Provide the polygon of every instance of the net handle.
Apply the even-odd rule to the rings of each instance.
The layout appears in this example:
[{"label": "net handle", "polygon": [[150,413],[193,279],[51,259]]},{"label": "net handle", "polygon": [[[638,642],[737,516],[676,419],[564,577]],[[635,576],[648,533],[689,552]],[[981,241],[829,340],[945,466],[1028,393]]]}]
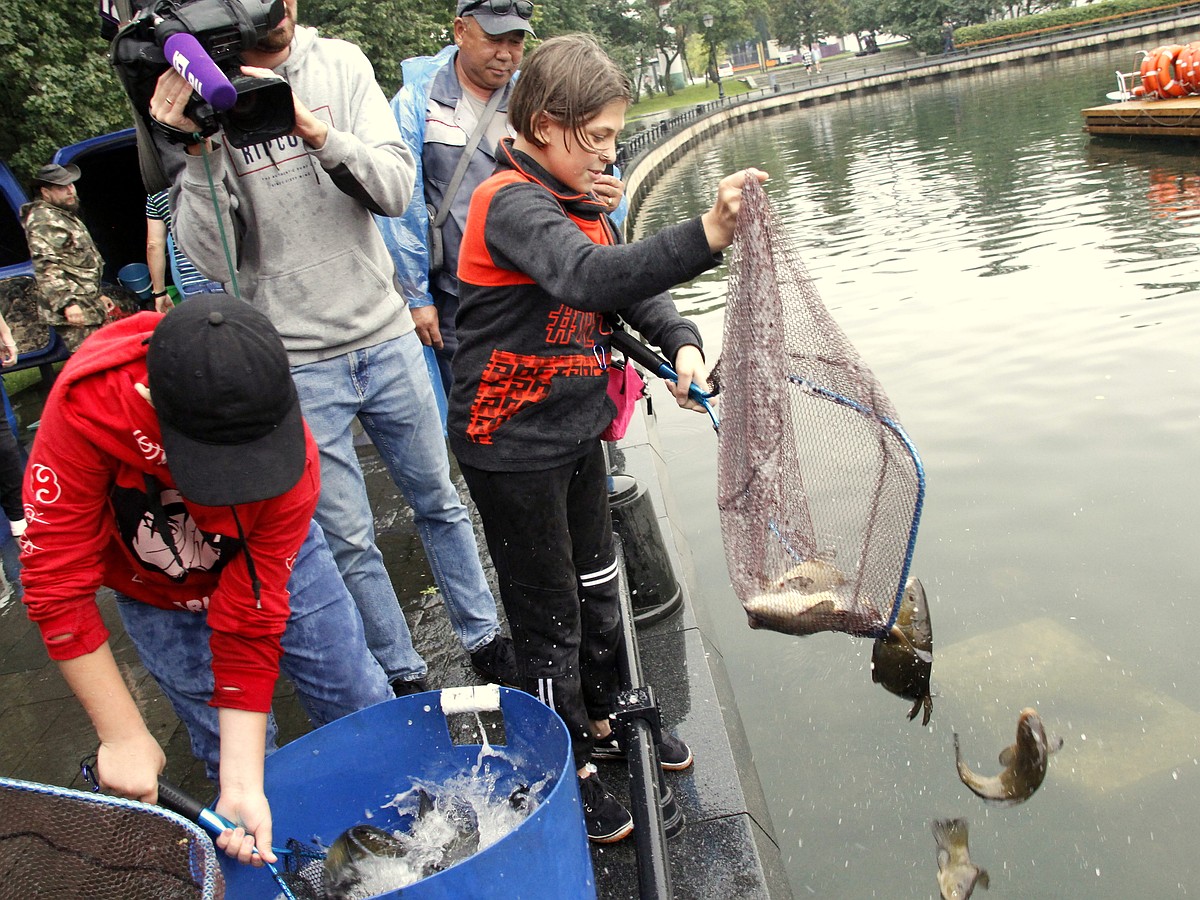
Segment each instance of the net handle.
[{"label": "net handle", "polygon": [[[622,328],[614,328],[611,338],[611,345],[622,352],[625,356],[642,365],[662,379],[678,382],[678,375],[668,361],[649,347],[638,340]],[[719,430],[719,417],[709,401],[713,394],[706,393],[693,382],[689,387],[689,397],[703,407],[712,421],[714,430]]]},{"label": "net handle", "polygon": [[[215,838],[225,830],[238,827],[207,807],[199,800],[160,775],[158,781],[159,804],[165,808],[184,816],[197,823]],[[288,900],[298,900],[287,882],[276,866],[264,860],[264,864]],[[276,856],[284,857],[293,854],[290,849],[271,847]],[[260,852],[255,848],[256,855]]]}]

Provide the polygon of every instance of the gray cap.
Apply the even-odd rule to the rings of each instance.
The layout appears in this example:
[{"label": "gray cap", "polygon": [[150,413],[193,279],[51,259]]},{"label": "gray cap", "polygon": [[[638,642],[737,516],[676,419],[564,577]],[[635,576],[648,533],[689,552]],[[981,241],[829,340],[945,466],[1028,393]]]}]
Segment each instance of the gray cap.
[{"label": "gray cap", "polygon": [[48,164],[41,167],[35,174],[32,180],[35,185],[42,184],[64,186],[76,182],[80,177],[80,169],[74,165],[63,166],[56,164]]},{"label": "gray cap", "polygon": [[[524,31],[536,37],[530,21],[532,10],[532,3],[527,0],[457,0],[456,15],[460,17],[466,16],[474,18],[486,33],[494,36],[516,31]],[[518,12],[518,5],[530,10],[530,17],[523,17]],[[496,7],[507,8],[505,13],[499,14],[494,11]]]}]

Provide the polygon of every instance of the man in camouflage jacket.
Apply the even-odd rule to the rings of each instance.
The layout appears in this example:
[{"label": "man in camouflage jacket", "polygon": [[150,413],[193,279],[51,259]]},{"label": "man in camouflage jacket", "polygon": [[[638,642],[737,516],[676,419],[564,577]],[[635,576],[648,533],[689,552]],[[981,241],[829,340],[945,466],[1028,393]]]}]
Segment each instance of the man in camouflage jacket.
[{"label": "man in camouflage jacket", "polygon": [[36,278],[39,318],[54,327],[70,350],[74,351],[87,336],[104,324],[114,302],[101,291],[101,277],[104,261],[78,213],[79,203],[74,183],[81,176],[78,167],[50,164],[40,168],[32,180],[31,189],[37,196],[20,210]]}]

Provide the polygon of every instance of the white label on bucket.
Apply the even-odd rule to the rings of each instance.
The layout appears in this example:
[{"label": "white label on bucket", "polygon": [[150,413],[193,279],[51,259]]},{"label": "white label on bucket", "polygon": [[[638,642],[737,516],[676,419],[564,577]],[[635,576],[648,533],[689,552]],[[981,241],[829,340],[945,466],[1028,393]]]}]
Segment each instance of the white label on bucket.
[{"label": "white label on bucket", "polygon": [[448,688],[440,691],[442,713],[447,716],[456,713],[473,713],[498,710],[500,706],[500,685],[490,684],[489,685]]}]

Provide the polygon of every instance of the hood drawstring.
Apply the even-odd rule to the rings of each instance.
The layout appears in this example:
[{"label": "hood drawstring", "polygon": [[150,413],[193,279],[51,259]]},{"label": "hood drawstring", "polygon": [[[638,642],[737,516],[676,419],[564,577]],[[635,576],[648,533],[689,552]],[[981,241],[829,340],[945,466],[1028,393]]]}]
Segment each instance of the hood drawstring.
[{"label": "hood drawstring", "polygon": [[247,541],[235,507],[231,505],[230,507],[238,531],[238,535],[244,549],[247,567],[255,600],[257,609],[261,609],[261,586]]},{"label": "hood drawstring", "polygon": [[151,522],[152,528],[159,536],[170,551],[174,561],[179,567],[182,572],[186,574],[187,568],[180,555],[170,528],[170,521],[161,500],[162,486],[150,473],[144,473],[144,479],[146,494],[147,510],[152,516]]}]

